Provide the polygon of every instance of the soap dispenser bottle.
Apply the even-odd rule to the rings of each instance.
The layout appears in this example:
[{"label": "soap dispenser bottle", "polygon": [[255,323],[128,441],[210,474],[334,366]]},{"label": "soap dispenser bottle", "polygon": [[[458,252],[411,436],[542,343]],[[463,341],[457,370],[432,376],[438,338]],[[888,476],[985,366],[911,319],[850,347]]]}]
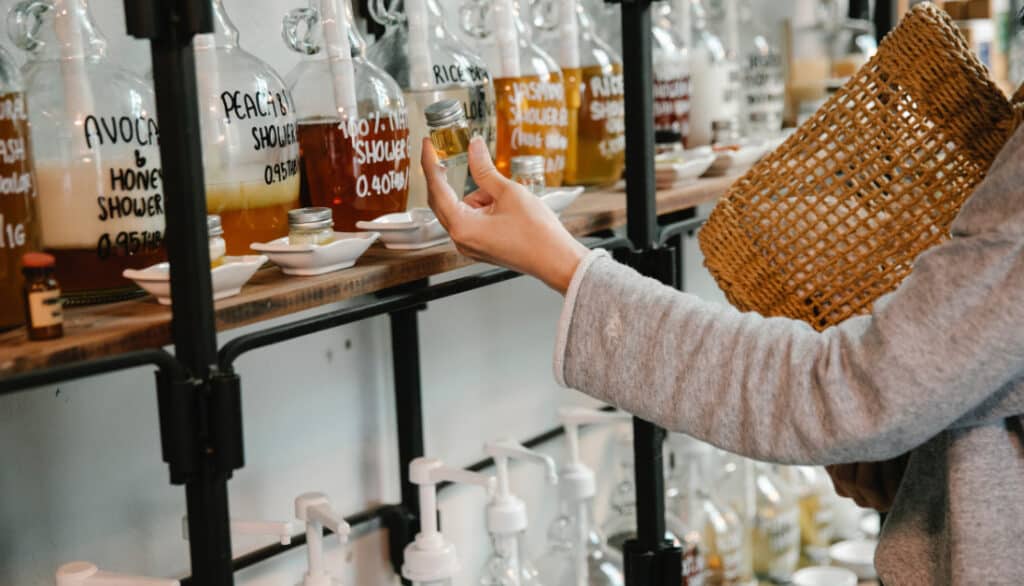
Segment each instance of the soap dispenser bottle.
[{"label": "soap dispenser bottle", "polygon": [[604,537],[593,522],[593,498],[596,492],[595,473],[580,460],[579,431],[582,426],[630,421],[630,415],[620,412],[610,412],[578,407],[567,407],[559,410],[559,416],[565,431],[568,459],[559,471],[559,513],[549,527],[547,550],[535,563],[541,575],[554,586],[625,586],[621,556],[609,549]]},{"label": "soap dispenser bottle", "polygon": [[692,0],[693,33],[690,50],[690,110],[687,146],[691,148],[711,144],[713,137],[713,123],[720,122],[737,123],[739,118],[739,97],[735,80],[731,78],[738,73],[738,68],[721,39],[710,30],[706,8],[703,0]]},{"label": "soap dispenser bottle", "polygon": [[460,573],[461,568],[454,544],[448,541],[438,528],[437,483],[448,482],[481,486],[487,489],[489,495],[494,493],[495,478],[464,470],[445,466],[441,460],[430,458],[418,458],[410,462],[409,474],[410,482],[418,486],[421,530],[405,549],[402,576],[417,586],[451,586],[453,578]]},{"label": "soap dispenser bottle", "polygon": [[[481,586],[539,586],[545,582],[525,556],[524,538],[528,522],[526,504],[509,490],[509,460],[513,458],[526,460],[546,466],[548,480],[552,485],[558,482],[557,470],[554,459],[531,450],[512,440],[506,439],[486,443],[485,452],[494,459],[497,478],[497,491],[487,507],[486,524],[493,548],[492,552],[485,565],[481,581]],[[550,586],[558,586],[552,582]]]},{"label": "soap dispenser bottle", "polygon": [[113,573],[99,570],[97,566],[89,562],[79,561],[65,564],[59,567],[56,573],[56,586],[180,586],[180,582],[176,580],[152,578]]},{"label": "soap dispenser bottle", "polygon": [[321,493],[312,492],[299,495],[295,501],[295,517],[306,524],[307,554],[307,571],[302,582],[297,586],[341,586],[340,582],[332,578],[327,572],[323,557],[323,529],[327,528],[337,535],[341,543],[347,542],[350,527],[343,517],[334,511],[327,497]]}]

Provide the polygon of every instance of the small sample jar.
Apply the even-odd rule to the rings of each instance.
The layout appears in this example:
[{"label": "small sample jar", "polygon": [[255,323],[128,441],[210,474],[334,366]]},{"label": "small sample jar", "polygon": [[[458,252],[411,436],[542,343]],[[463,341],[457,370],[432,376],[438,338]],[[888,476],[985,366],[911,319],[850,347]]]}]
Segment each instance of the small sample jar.
[{"label": "small sample jar", "polygon": [[533,193],[539,195],[546,189],[545,176],[545,161],[543,156],[525,155],[523,156],[515,156],[510,159],[510,171],[512,180],[523,185]]},{"label": "small sample jar", "polygon": [[465,116],[462,104],[459,100],[447,99],[432,104],[425,109],[424,113],[432,144],[443,166],[468,165],[468,152],[471,135],[468,122]]},{"label": "small sample jar", "polygon": [[221,219],[219,215],[208,215],[207,220],[209,244],[209,250],[211,269],[223,265],[226,253],[226,240],[223,238],[224,232]]},{"label": "small sample jar", "polygon": [[47,340],[63,337],[63,306],[60,287],[55,277],[56,262],[54,256],[44,253],[33,252],[25,254],[22,258],[23,272],[25,278],[24,291],[24,302],[28,319],[27,326],[27,335],[30,340]]},{"label": "small sample jar", "polygon": [[712,147],[717,150],[738,150],[740,141],[737,121],[734,119],[720,119],[712,121]]},{"label": "small sample jar", "polygon": [[326,244],[332,241],[334,237],[332,209],[325,207],[306,207],[292,210],[288,212],[289,231],[289,245],[319,245]]}]

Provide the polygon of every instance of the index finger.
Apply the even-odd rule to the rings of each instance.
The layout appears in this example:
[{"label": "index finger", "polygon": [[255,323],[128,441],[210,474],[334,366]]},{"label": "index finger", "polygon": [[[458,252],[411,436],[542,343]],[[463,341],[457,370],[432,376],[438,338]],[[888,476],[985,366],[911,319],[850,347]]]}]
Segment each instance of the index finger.
[{"label": "index finger", "polygon": [[428,203],[446,230],[456,216],[459,202],[456,194],[447,181],[446,170],[440,163],[433,146],[429,138],[424,138],[422,144],[421,165],[426,179],[428,190]]}]

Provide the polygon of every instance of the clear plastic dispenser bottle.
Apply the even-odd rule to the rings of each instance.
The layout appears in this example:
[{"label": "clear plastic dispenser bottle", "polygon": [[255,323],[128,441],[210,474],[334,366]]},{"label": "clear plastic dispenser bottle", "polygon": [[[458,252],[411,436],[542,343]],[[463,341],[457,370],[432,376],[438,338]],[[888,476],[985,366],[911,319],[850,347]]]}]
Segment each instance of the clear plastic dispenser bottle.
[{"label": "clear plastic dispenser bottle", "polygon": [[609,548],[603,536],[593,523],[593,499],[596,492],[595,473],[580,460],[579,431],[581,426],[630,421],[629,414],[566,406],[558,411],[565,431],[568,459],[559,471],[559,513],[549,527],[547,550],[535,563],[539,572],[547,581],[548,586],[625,586],[621,556]]},{"label": "clear plastic dispenser bottle", "polygon": [[[619,434],[616,445],[620,467],[620,481],[613,491],[611,498],[611,513],[603,528],[610,546],[618,551],[622,552],[626,542],[636,537],[637,518],[636,514],[637,498],[634,480],[634,458],[632,430]],[[706,563],[704,545],[698,528],[687,526],[683,520],[672,511],[666,510],[666,539],[682,549],[682,569],[681,582],[682,586],[704,586],[706,579]]]},{"label": "clear plastic dispenser bottle", "polygon": [[519,3],[515,0],[496,0],[491,3],[476,4],[473,10],[484,15],[468,19],[473,12],[464,8],[463,29],[469,37],[478,39],[476,43],[492,74],[496,99],[497,141],[495,165],[505,176],[511,176],[511,159],[521,156],[543,156],[545,161],[545,183],[556,188],[563,183],[569,146],[569,113],[560,69],[551,57],[532,42],[530,32],[521,21],[518,13]]},{"label": "clear plastic dispenser bottle", "polygon": [[215,32],[196,36],[194,42],[201,128],[208,213],[220,215],[225,232],[228,255],[248,255],[252,242],[266,242],[286,235],[288,231],[287,211],[298,206],[300,186],[299,152],[292,100],[283,80],[270,66],[239,47],[239,34],[224,9],[222,0],[211,0]]},{"label": "clear plastic dispenser bottle", "polygon": [[164,199],[154,98],[151,87],[136,75],[111,63],[105,53],[106,43],[94,26],[86,0],[27,0],[14,5],[9,16],[9,32],[14,43],[30,54],[23,71],[28,102],[43,247],[56,258],[57,276],[69,304],[110,301],[134,294],[139,290],[121,274],[127,268],[144,268],[164,259]]},{"label": "clear plastic dispenser bottle", "polygon": [[742,127],[745,135],[752,138],[771,138],[777,136],[782,130],[785,101],[785,80],[782,55],[776,40],[778,36],[763,21],[754,18],[751,0],[741,0],[738,8],[744,34],[739,39],[743,86],[741,105]]},{"label": "clear plastic dispenser bottle", "polygon": [[[681,35],[670,18],[670,6],[665,2],[656,2],[653,9],[655,16],[652,20],[654,85],[655,140],[660,144],[674,145],[684,143],[688,134],[689,126],[690,92],[690,62],[688,46],[689,33]],[[689,19],[688,10],[680,16],[688,23]]]},{"label": "clear plastic dispenser bottle", "polygon": [[373,220],[382,215],[406,210],[409,191],[410,170],[419,168],[419,154],[412,165],[409,156],[409,129],[402,93],[395,81],[365,59],[366,44],[354,26],[349,0],[310,0],[310,7],[292,10],[284,17],[283,37],[293,50],[308,55],[286,77],[298,117],[298,137],[308,205],[332,208],[336,228],[341,231],[354,231],[356,222]]},{"label": "clear plastic dispenser bottle", "polygon": [[757,582],[753,569],[753,531],[757,509],[756,478],[755,463],[751,460],[720,450],[714,450],[714,466],[709,476],[709,480],[720,494],[727,505],[736,513],[743,528],[739,579],[736,584],[743,586],[756,586]]},{"label": "clear plastic dispenser bottle", "polygon": [[798,498],[801,545],[804,555],[814,564],[828,564],[828,549],[835,533],[835,519],[834,510],[835,494],[830,480],[825,470],[819,467],[801,466],[783,468],[783,476],[795,490]]},{"label": "clear plastic dispenser bottle", "polygon": [[350,527],[343,517],[333,509],[325,494],[313,492],[300,495],[295,501],[295,513],[297,519],[304,522],[307,542],[307,571],[302,581],[296,586],[341,586],[341,582],[330,576],[325,567],[323,552],[323,531],[325,527],[334,533],[342,544],[346,543],[350,532]]},{"label": "clear plastic dispenser bottle", "polygon": [[693,36],[690,51],[691,92],[690,99],[689,133],[687,137],[687,147],[710,145],[713,135],[713,122],[720,120],[737,120],[739,115],[739,97],[731,77],[736,73],[736,64],[730,58],[720,38],[710,30],[704,4],[699,0],[692,0]]},{"label": "clear plastic dispenser bottle", "polygon": [[408,207],[427,207],[426,181],[419,164],[423,138],[428,136],[423,110],[430,105],[445,99],[457,99],[462,103],[473,134],[483,136],[493,153],[497,134],[494,90],[488,70],[479,55],[459,40],[446,28],[444,15],[437,0],[393,0],[389,10],[384,0],[371,0],[370,5],[373,18],[387,27],[385,34],[368,49],[368,58],[393,76],[404,92],[410,127],[409,155],[412,161]]},{"label": "clear plastic dispenser bottle", "polygon": [[569,119],[569,147],[566,160],[565,183],[577,185],[609,184],[620,179],[625,165],[624,89],[621,57],[612,46],[600,37],[592,14],[585,3],[580,0],[548,0],[544,11],[539,10],[534,21],[538,26],[544,47],[555,56],[563,75]]},{"label": "clear plastic dispenser bottle", "polygon": [[800,536],[799,513],[797,496],[792,487],[777,473],[772,465],[761,463],[755,463],[755,484],[757,504],[753,527],[753,561],[755,574],[760,579],[782,584],[788,583],[797,567],[800,555]]},{"label": "clear plastic dispenser bottle", "polygon": [[56,573],[56,586],[122,586],[126,585],[137,586],[180,586],[180,582],[176,580],[153,578],[114,573],[100,570],[97,566],[89,562],[81,561],[66,563],[59,567]]},{"label": "clear plastic dispenser bottle", "polygon": [[482,572],[481,586],[556,586],[537,571],[525,556],[526,549],[524,540],[528,522],[526,504],[511,492],[509,485],[509,459],[522,459],[546,466],[548,483],[555,484],[558,478],[556,465],[552,458],[528,449],[516,442],[506,439],[487,443],[484,450],[495,461],[497,484],[497,492],[488,504],[486,514],[486,524],[493,548]]},{"label": "clear plastic dispenser bottle", "polygon": [[22,260],[23,254],[40,249],[40,235],[36,205],[36,182],[33,169],[27,106],[22,79],[6,50],[0,48],[0,142],[4,147],[0,162],[0,332],[26,323],[25,309],[21,299],[24,282]]},{"label": "clear plastic dispenser bottle", "polygon": [[405,548],[402,577],[412,582],[414,586],[451,586],[453,579],[462,571],[454,544],[448,541],[438,528],[437,483],[446,482],[481,486],[487,490],[489,496],[493,494],[495,486],[495,478],[464,470],[445,466],[442,461],[431,458],[417,458],[410,463],[409,476],[411,483],[418,485],[421,527],[413,542]]},{"label": "clear plastic dispenser bottle", "polygon": [[743,549],[744,527],[737,513],[717,494],[709,479],[714,473],[714,457],[710,446],[681,435],[674,435],[671,440],[670,469],[666,479],[666,509],[676,515],[685,525],[700,530],[704,546],[704,557],[707,571],[705,583],[712,586],[735,586],[742,583],[743,569]]}]

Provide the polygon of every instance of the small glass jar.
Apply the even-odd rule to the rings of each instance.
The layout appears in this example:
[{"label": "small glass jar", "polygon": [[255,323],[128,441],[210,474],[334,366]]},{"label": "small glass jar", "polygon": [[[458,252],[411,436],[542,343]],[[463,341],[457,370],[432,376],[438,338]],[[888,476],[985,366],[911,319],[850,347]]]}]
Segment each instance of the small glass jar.
[{"label": "small glass jar", "polygon": [[224,237],[224,230],[222,226],[222,221],[220,215],[207,215],[208,236],[209,242],[209,252],[211,268],[215,268],[224,264],[224,258],[226,254],[227,246]]},{"label": "small glass jar", "polygon": [[334,237],[332,209],[325,207],[308,207],[288,211],[289,233],[289,245],[322,245],[331,242]]},{"label": "small glass jar", "polygon": [[539,195],[546,189],[545,176],[545,164],[544,157],[540,156],[527,156],[520,156],[512,157],[510,163],[511,176],[512,180],[523,185],[533,193]]},{"label": "small glass jar", "polygon": [[732,150],[737,150],[740,145],[740,136],[737,123],[735,119],[721,119],[712,122],[712,148],[717,151]]},{"label": "small glass jar", "polygon": [[29,340],[47,340],[63,337],[63,319],[61,289],[55,277],[55,259],[53,255],[42,253],[27,253],[22,258],[22,270],[25,278],[24,291],[25,310],[28,317],[27,333]]},{"label": "small glass jar", "polygon": [[443,166],[450,169],[460,165],[464,166],[468,165],[468,152],[471,135],[461,102],[454,99],[447,99],[432,104],[425,109],[424,113],[431,141]]}]

